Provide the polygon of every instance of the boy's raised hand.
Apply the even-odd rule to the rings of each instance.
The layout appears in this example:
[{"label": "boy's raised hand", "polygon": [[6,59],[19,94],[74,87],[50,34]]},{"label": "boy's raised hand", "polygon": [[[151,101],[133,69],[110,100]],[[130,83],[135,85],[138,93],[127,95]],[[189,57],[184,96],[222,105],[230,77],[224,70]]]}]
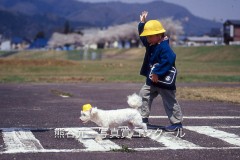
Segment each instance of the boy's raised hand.
[{"label": "boy's raised hand", "polygon": [[148,12],[147,11],[143,11],[141,15],[140,16],[140,20],[143,24],[144,23],[146,22],[146,18],[148,14]]}]

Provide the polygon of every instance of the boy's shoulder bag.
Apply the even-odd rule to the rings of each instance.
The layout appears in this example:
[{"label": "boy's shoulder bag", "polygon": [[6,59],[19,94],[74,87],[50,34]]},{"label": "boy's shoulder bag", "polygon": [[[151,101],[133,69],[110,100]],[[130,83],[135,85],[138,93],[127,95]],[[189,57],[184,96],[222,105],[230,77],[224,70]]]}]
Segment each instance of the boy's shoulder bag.
[{"label": "boy's shoulder bag", "polygon": [[[170,86],[175,85],[176,78],[177,72],[177,70],[173,65],[172,68],[163,76],[157,78],[159,79],[156,85],[168,87],[172,87]],[[149,73],[149,77],[152,81],[152,72],[155,67],[156,64],[157,66],[157,63],[155,64],[151,67],[150,75]]]}]

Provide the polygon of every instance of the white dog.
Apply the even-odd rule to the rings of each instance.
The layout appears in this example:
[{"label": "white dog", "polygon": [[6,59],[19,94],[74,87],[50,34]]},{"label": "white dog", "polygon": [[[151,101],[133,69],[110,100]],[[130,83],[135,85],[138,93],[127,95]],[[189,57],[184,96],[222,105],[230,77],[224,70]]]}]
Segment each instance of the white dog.
[{"label": "white dog", "polygon": [[104,110],[98,109],[95,107],[91,107],[91,105],[89,104],[85,105],[85,109],[83,105],[83,111],[81,111],[81,116],[80,118],[84,124],[85,122],[91,121],[102,127],[111,129],[116,128],[122,125],[127,125],[130,130],[130,132],[127,137],[127,138],[131,138],[133,136],[135,127],[139,127],[143,129],[144,131],[143,135],[145,136],[147,129],[147,128],[146,124],[142,122],[142,118],[137,108],[141,106],[142,104],[142,98],[135,93],[132,95],[128,96],[128,98],[127,102],[131,108],[112,110]]}]

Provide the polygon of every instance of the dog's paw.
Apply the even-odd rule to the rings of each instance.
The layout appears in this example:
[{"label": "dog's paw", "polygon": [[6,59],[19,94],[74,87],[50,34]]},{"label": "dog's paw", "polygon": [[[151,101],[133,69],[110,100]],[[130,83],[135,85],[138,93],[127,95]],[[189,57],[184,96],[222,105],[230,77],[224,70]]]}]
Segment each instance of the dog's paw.
[{"label": "dog's paw", "polygon": [[131,140],[133,136],[134,135],[130,133],[130,134],[126,136],[126,138]]},{"label": "dog's paw", "polygon": [[145,133],[141,133],[140,136],[144,138],[147,137],[147,132],[143,132]]},{"label": "dog's paw", "polygon": [[97,142],[101,142],[102,141],[102,137],[99,135],[95,137],[95,141]]},{"label": "dog's paw", "polygon": [[132,136],[126,136],[127,139],[132,140]]}]

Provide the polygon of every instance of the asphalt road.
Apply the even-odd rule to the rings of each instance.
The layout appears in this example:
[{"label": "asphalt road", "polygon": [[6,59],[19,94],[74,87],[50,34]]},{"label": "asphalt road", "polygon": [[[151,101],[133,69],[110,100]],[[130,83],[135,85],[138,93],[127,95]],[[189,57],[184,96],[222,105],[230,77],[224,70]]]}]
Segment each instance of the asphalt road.
[{"label": "asphalt road", "polygon": [[[162,159],[166,160],[171,159],[240,159],[240,106],[236,104],[225,103],[221,102],[183,101],[179,101],[184,114],[184,130],[180,136],[176,133],[168,133],[160,131],[149,131],[146,138],[139,137],[137,129],[134,136],[131,140],[121,137],[124,129],[121,128],[115,131],[115,137],[106,136],[107,138],[100,142],[96,142],[94,138],[95,134],[104,134],[103,129],[98,127],[93,123],[82,124],[79,119],[82,104],[89,103],[101,109],[118,109],[127,107],[127,95],[138,92],[142,84],[124,84],[120,83],[106,84],[80,84],[0,84],[0,128],[1,132],[0,137],[0,159],[96,159]],[[161,125],[169,125],[162,104],[160,96],[154,102],[152,108],[151,123]],[[183,86],[212,85],[220,86],[224,84],[178,84]],[[239,86],[239,84],[229,85],[230,87]]]}]

